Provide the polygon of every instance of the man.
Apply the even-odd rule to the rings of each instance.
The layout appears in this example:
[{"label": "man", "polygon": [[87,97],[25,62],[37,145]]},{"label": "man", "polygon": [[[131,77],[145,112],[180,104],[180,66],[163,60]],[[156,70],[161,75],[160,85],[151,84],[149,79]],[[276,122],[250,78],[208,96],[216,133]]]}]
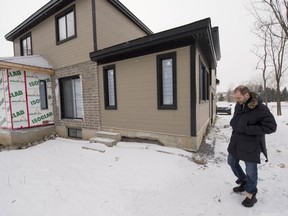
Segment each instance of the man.
[{"label": "man", "polygon": [[[258,95],[250,91],[246,86],[240,85],[234,91],[234,98],[236,102],[234,114],[230,122],[230,124],[233,130],[228,148],[229,155],[228,156],[228,162],[234,174],[237,178],[236,183],[240,185],[233,188],[233,192],[244,192],[246,197],[242,204],[246,207],[253,207],[256,202],[257,186],[258,175],[257,166],[260,162],[260,155],[262,151],[266,158],[266,163],[268,160],[265,139],[265,134],[269,134],[276,131],[277,125],[274,117],[267,107],[262,102]],[[240,161],[244,161],[246,168],[244,173],[239,163]]]}]

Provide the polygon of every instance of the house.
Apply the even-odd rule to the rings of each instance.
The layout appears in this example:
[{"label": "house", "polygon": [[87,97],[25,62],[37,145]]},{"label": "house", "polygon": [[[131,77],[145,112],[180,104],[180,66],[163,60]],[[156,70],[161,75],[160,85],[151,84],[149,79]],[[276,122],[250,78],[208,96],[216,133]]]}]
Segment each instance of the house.
[{"label": "house", "polygon": [[[39,55],[46,59],[53,68],[51,79],[53,113],[55,132],[64,137],[75,137],[86,139],[94,137],[96,132],[100,130],[119,133],[124,137],[156,140],[162,144],[192,150],[198,150],[207,128],[215,119],[215,104],[217,63],[220,59],[220,49],[218,27],[212,27],[210,18],[203,19],[189,24],[155,34],[147,27],[118,0],[52,0],[6,35],[6,39],[13,42],[15,56]],[[5,69],[11,69],[8,65]]]}]

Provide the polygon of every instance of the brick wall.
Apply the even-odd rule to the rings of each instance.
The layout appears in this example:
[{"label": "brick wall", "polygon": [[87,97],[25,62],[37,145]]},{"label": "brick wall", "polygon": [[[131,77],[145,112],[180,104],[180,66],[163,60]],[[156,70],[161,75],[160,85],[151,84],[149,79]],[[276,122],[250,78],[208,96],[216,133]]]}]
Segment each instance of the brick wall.
[{"label": "brick wall", "polygon": [[[55,74],[52,78],[53,94],[53,108],[56,126],[62,126],[80,128],[93,129],[100,130],[100,116],[99,93],[98,80],[97,63],[90,61],[82,63],[55,70]],[[82,80],[82,88],[84,116],[82,120],[76,119],[61,119],[60,95],[59,90],[58,79],[60,78],[73,76],[78,74]]]}]

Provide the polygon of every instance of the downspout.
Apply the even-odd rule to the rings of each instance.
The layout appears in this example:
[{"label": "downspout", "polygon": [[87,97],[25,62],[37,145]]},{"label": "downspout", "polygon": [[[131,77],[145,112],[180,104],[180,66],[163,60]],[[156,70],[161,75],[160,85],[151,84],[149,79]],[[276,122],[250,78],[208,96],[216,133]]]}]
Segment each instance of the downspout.
[{"label": "downspout", "polygon": [[96,0],[91,0],[92,6],[92,23],[93,27],[92,25],[93,33],[93,45],[94,51],[97,51],[97,37],[96,22],[97,24],[96,19]]}]

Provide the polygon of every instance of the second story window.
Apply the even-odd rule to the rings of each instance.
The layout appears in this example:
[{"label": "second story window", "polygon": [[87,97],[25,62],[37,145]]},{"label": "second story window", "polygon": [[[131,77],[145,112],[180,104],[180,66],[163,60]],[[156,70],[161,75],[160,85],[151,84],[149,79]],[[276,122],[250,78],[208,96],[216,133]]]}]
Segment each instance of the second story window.
[{"label": "second story window", "polygon": [[75,6],[72,6],[59,14],[55,17],[56,25],[56,36],[57,44],[58,44],[76,37],[76,27],[75,10]]},{"label": "second story window", "polygon": [[32,55],[32,49],[31,34],[27,34],[29,35],[26,35],[20,39],[21,49],[21,55],[24,56]]}]

